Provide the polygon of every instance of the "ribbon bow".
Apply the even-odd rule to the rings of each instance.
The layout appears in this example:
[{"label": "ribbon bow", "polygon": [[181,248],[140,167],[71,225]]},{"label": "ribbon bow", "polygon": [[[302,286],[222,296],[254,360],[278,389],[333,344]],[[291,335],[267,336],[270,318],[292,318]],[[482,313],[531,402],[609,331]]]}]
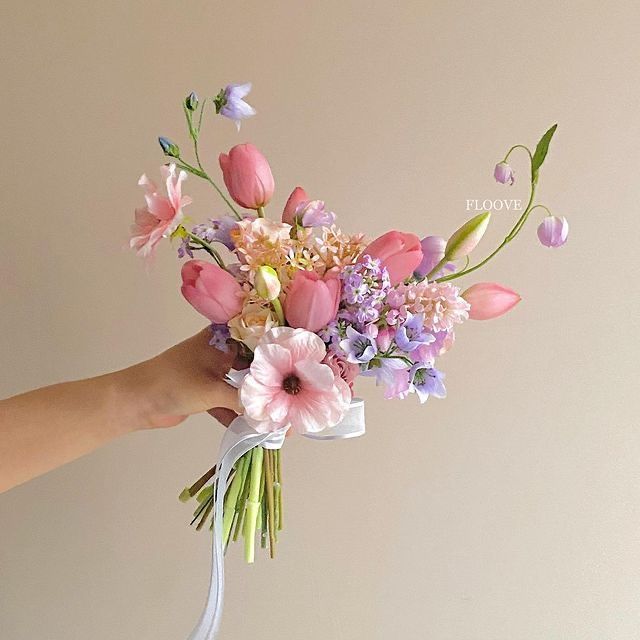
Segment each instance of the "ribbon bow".
[{"label": "ribbon bow", "polygon": [[[207,601],[198,623],[190,635],[188,640],[213,640],[218,630],[221,618],[223,604],[224,586],[223,514],[224,500],[230,474],[235,464],[245,453],[258,446],[271,449],[280,449],[284,441],[286,429],[264,434],[256,432],[248,423],[243,416],[238,416],[230,425],[223,436],[218,455],[218,469],[214,508],[213,543],[210,585]],[[304,436],[316,440],[329,440],[344,439],[361,436],[365,433],[364,406],[363,400],[355,398],[352,402],[342,421],[335,426],[316,433],[305,433]]]}]

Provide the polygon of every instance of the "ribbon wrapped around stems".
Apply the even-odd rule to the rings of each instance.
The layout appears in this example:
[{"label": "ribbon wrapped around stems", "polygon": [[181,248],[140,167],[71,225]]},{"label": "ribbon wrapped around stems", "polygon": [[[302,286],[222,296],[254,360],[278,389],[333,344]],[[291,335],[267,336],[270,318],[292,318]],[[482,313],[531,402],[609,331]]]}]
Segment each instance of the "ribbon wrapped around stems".
[{"label": "ribbon wrapped around stems", "polygon": [[[208,596],[205,607],[198,623],[190,635],[188,640],[214,640],[219,627],[222,613],[224,589],[224,563],[223,522],[224,500],[230,474],[237,461],[250,450],[258,446],[270,449],[280,449],[284,441],[286,429],[264,434],[256,432],[248,423],[243,416],[238,416],[231,424],[225,433],[220,446],[218,457],[213,523],[213,543],[210,584]],[[354,438],[365,434],[364,404],[363,400],[354,398],[342,421],[335,426],[316,433],[301,434],[306,437],[318,440],[330,440]]]}]

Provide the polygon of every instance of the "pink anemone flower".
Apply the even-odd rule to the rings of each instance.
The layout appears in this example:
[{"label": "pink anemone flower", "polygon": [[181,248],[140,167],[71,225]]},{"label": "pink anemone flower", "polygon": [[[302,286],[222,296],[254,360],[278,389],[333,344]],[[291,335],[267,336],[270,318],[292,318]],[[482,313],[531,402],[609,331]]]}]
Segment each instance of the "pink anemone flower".
[{"label": "pink anemone flower", "polygon": [[350,404],[351,392],[347,383],[334,373],[330,366],[321,362],[326,357],[326,347],[318,336],[306,330],[287,327],[276,327],[267,332],[256,348],[253,361],[240,389],[240,399],[244,407],[246,416],[256,422],[253,426],[259,432],[263,433],[289,427],[300,433],[315,433],[336,425],[341,421]]},{"label": "pink anemone flower", "polygon": [[187,177],[187,173],[181,170],[176,176],[176,164],[161,167],[161,172],[166,184],[167,195],[158,192],[156,184],[143,174],[137,183],[145,189],[146,206],[135,210],[135,221],[131,228],[130,248],[135,249],[139,256],[147,258],[153,254],[156,246],[163,237],[168,237],[178,228],[184,217],[182,209],[193,201],[189,196],[182,196],[181,189],[181,184]]}]

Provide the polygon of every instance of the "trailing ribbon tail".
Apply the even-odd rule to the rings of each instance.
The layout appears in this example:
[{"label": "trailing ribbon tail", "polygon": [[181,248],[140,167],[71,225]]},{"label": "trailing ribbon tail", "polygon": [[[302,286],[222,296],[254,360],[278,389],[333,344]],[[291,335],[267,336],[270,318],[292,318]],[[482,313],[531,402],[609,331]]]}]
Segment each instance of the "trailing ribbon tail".
[{"label": "trailing ribbon tail", "polygon": [[[273,449],[278,449],[283,445],[286,429],[265,434],[256,432],[242,416],[238,416],[227,429],[222,440],[218,456],[218,468],[213,520],[213,542],[210,585],[206,605],[198,623],[190,635],[188,640],[214,640],[220,624],[223,605],[224,585],[223,512],[224,508],[224,499],[227,488],[229,476],[236,462],[246,453],[257,446]],[[337,425],[317,433],[302,434],[307,437],[322,440],[344,439],[360,436],[365,433],[364,402],[360,399],[354,399],[343,420]]]}]

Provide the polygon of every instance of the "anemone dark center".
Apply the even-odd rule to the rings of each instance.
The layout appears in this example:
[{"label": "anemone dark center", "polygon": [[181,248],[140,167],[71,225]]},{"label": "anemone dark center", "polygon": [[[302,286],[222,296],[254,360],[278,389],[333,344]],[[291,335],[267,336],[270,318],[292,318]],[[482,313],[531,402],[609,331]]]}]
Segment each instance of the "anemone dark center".
[{"label": "anemone dark center", "polygon": [[287,393],[291,395],[296,395],[300,392],[302,388],[300,379],[294,374],[291,374],[284,378],[282,385],[283,390]]}]

